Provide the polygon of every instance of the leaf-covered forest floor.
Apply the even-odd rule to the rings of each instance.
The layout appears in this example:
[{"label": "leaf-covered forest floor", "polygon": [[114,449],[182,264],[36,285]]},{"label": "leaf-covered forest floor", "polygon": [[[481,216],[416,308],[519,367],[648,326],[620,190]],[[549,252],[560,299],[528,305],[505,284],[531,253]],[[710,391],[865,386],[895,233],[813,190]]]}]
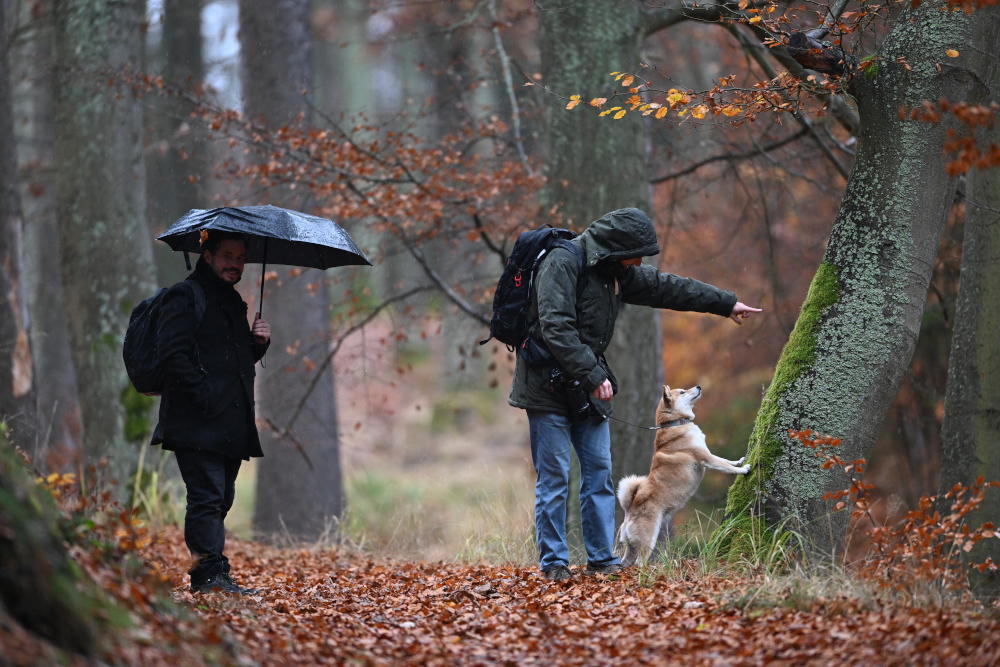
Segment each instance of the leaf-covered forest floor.
[{"label": "leaf-covered forest floor", "polygon": [[644,580],[634,568],[619,579],[576,577],[564,583],[546,582],[534,568],[398,561],[370,558],[340,550],[278,549],[235,539],[226,546],[234,574],[244,586],[260,588],[260,594],[243,598],[191,594],[186,587],[187,554],[180,531],[171,528],[151,551],[175,585],[174,600],[191,608],[240,653],[260,665],[316,664],[541,665],[727,664],[934,665],[1000,665],[1000,616],[965,602],[926,607],[844,597],[759,596],[760,579],[715,574],[699,575],[685,567]]}]

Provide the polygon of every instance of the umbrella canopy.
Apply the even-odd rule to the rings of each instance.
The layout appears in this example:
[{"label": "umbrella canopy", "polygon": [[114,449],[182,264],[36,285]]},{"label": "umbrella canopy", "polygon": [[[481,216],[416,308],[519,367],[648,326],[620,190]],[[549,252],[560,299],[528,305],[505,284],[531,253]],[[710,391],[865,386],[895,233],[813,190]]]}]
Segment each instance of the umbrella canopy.
[{"label": "umbrella canopy", "polygon": [[277,264],[321,269],[349,265],[371,265],[370,261],[349,236],[337,223],[331,220],[269,205],[241,207],[224,207],[205,210],[192,209],[158,237],[176,251],[200,253],[200,231],[209,230],[243,233],[247,235],[246,262],[252,263]]}]

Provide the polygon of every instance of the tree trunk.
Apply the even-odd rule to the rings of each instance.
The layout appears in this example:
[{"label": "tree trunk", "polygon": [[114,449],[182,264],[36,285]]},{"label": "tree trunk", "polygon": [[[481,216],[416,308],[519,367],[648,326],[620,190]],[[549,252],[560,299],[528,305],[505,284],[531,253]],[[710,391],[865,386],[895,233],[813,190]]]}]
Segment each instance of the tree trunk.
[{"label": "tree trunk", "polygon": [[53,99],[53,48],[52,1],[48,0],[37,6],[23,4],[19,20],[23,26],[31,26],[31,38],[11,46],[15,112],[24,232],[22,278],[28,302],[38,433],[32,453],[36,466],[51,469],[76,469],[74,457],[79,455],[80,436],[79,403],[63,305],[63,292],[60,279],[59,235],[56,217]]},{"label": "tree trunk", "polygon": [[[209,148],[201,124],[190,119],[191,104],[175,97],[157,96],[147,125],[152,128],[146,160],[149,207],[149,222],[154,238],[192,208],[206,208],[208,197],[202,180],[208,171]],[[205,77],[202,53],[201,22],[201,0],[166,0],[163,5],[163,21],[160,51],[163,57],[163,76],[168,85],[193,93],[199,90]],[[179,256],[164,243],[155,243],[154,252],[161,286],[171,285],[185,278],[186,268]]]},{"label": "tree trunk", "polygon": [[36,434],[33,364],[28,329],[28,310],[22,274],[22,224],[17,152],[15,142],[6,20],[6,1],[0,0],[0,421],[5,420],[14,431],[16,441],[27,449],[34,449]]},{"label": "tree trunk", "polygon": [[138,457],[137,448],[124,446],[122,395],[130,388],[120,355],[131,308],[155,291],[155,272],[145,218],[145,180],[141,142],[141,113],[136,94],[129,85],[107,85],[110,76],[141,60],[144,2],[133,0],[112,3],[102,0],[55,1],[56,48],[55,115],[57,204],[65,308],[80,398],[83,433],[83,460],[90,465],[107,458],[111,476],[122,481]]},{"label": "tree trunk", "polygon": [[[261,536],[283,535],[294,540],[316,540],[341,513],[343,505],[333,370],[329,369],[315,389],[293,430],[304,451],[300,452],[291,440],[278,438],[272,429],[261,432],[265,458],[258,467],[254,526]],[[305,101],[312,84],[307,0],[283,0],[276,2],[244,0],[240,3],[240,30],[243,85],[247,116],[255,120],[263,119],[272,129],[295,122],[300,112],[311,118]],[[286,267],[275,267],[279,279],[267,282],[263,316],[271,324],[272,341],[266,370],[261,371],[259,417],[284,428],[312,376],[312,365],[325,357],[329,339],[329,311],[325,273],[317,270],[291,270]],[[273,204],[295,206],[297,199],[293,190],[283,188],[272,190]]]},{"label": "tree trunk", "polygon": [[[982,475],[989,481],[1000,480],[1000,318],[1000,168],[983,171],[973,170],[968,175],[968,189],[959,288],[955,311],[942,432],[941,462],[938,493],[944,495],[957,483],[969,485]],[[975,527],[988,520],[1000,525],[1000,490],[988,489],[983,503],[969,519],[970,526]],[[974,589],[985,598],[996,598],[1000,593],[1000,585],[995,572],[984,577],[972,571]],[[982,562],[988,557],[1000,564],[1000,541],[984,540],[969,553],[972,562]],[[951,502],[945,502],[942,511],[947,512]],[[998,141],[998,133],[994,131],[990,139]],[[996,90],[991,90],[990,100],[995,99]]]},{"label": "tree trunk", "polygon": [[[635,207],[648,211],[650,205],[644,129],[641,116],[630,113],[617,122],[584,109],[566,110],[564,103],[543,95],[546,104],[547,168],[548,187],[545,193],[545,209],[557,208],[568,225],[580,231],[606,212],[624,207]],[[639,5],[611,0],[594,0],[573,4],[560,11],[538,13],[543,85],[562,95],[580,94],[587,98],[610,96],[614,83],[608,71],[638,71],[642,36]],[[616,417],[634,423],[651,423],[659,391],[658,384],[662,375],[658,315],[653,309],[626,306],[618,318],[616,332],[606,356],[618,379],[619,391],[613,402]],[[613,480],[631,474],[648,475],[654,442],[647,431],[611,422]],[[570,503],[579,517],[579,471],[574,460],[575,475],[571,478]],[[616,525],[622,520],[620,507],[616,512]]]},{"label": "tree trunk", "polygon": [[[948,177],[943,149],[948,123],[932,125],[898,117],[900,107],[914,108],[926,99],[984,101],[995,72],[986,53],[996,54],[995,10],[976,11],[973,15],[942,11],[936,3],[925,3],[902,14],[880,50],[877,65],[853,79],[862,125],[855,164],[825,254],[759,411],[750,443],[751,474],[736,480],[728,494],[727,513],[738,520],[730,544],[733,554],[753,548],[750,538],[761,517],[771,529],[785,522],[804,536],[814,556],[829,557],[841,548],[850,510],[833,513],[833,501],[821,500],[824,493],[846,487],[842,470],[824,470],[812,451],[787,437],[788,429],[811,429],[843,439],[838,454],[845,460],[869,457],[880,427],[903,379],[914,350],[938,242],[953,200],[956,182]],[[955,61],[943,56],[945,48],[958,48],[963,55]],[[896,58],[905,58],[913,71],[903,67]]]}]

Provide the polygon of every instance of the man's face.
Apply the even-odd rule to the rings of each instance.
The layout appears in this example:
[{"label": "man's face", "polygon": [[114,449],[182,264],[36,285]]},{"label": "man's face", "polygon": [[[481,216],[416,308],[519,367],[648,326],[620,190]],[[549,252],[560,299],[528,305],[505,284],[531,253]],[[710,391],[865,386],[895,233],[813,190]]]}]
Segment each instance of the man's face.
[{"label": "man's face", "polygon": [[642,261],[641,257],[636,258],[625,260],[621,260],[621,264],[627,269],[631,267],[640,265]]},{"label": "man's face", "polygon": [[244,269],[245,259],[245,245],[241,240],[226,239],[221,242],[216,254],[206,250],[203,257],[218,277],[230,284],[235,285],[241,278]]}]

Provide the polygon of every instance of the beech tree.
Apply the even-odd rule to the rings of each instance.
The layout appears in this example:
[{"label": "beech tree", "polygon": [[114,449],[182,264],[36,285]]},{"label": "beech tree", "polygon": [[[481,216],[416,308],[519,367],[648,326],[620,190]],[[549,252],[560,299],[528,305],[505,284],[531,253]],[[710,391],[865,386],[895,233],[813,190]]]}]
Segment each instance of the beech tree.
[{"label": "beech tree", "polygon": [[134,88],[108,86],[109,77],[140,61],[144,2],[131,1],[111,3],[104,0],[58,1],[54,5],[56,56],[56,74],[54,83],[57,203],[64,302],[79,393],[83,433],[82,454],[87,465],[107,458],[113,476],[123,481],[139,455],[136,449],[124,447],[122,392],[130,388],[120,354],[131,308],[156,290],[155,270],[145,219],[145,182],[141,142],[141,112]]},{"label": "beech tree", "polygon": [[969,14],[949,10],[941,3],[929,2],[904,9],[868,65],[848,79],[848,91],[857,101],[860,123],[856,159],[825,255],[782,356],[755,423],[748,460],[754,469],[731,486],[726,510],[742,526],[731,543],[735,550],[747,547],[756,522],[775,527],[785,521],[806,536],[814,553],[826,556],[839,549],[850,513],[834,511],[833,502],[822,497],[844,485],[839,471],[823,469],[813,453],[787,437],[788,429],[810,429],[842,438],[841,459],[867,458],[913,354],[938,241],[954,198],[956,181],[946,170],[945,142],[958,123],[921,124],[904,113],[928,99],[966,100],[974,103],[992,99],[997,81],[993,63],[1000,48],[995,9],[985,9]]},{"label": "beech tree", "polygon": [[18,439],[22,446],[34,444],[31,452],[38,466],[70,467],[80,444],[79,407],[75,374],[70,351],[60,275],[59,235],[56,213],[55,159],[53,105],[53,86],[54,28],[52,20],[53,2],[48,0],[32,5],[20,3],[21,12],[12,14],[11,21],[17,23],[19,39],[10,44],[15,119],[14,130],[17,139],[21,200],[23,216],[22,281],[28,306],[38,436],[32,444]]},{"label": "beech tree", "polygon": [[[1000,316],[1000,170],[995,166],[985,169],[971,169],[967,175],[965,218],[959,289],[955,311],[942,432],[942,447],[938,495],[944,495],[957,484],[969,485],[982,475],[988,481],[1000,479],[1000,362],[1000,338],[997,334]],[[987,489],[983,502],[973,516],[972,525],[997,520],[1000,515],[1000,492]],[[997,540],[984,540],[969,553],[973,561],[982,562],[988,557],[1000,563],[1000,545]],[[984,578],[978,577],[973,583],[983,597],[996,597],[1000,590],[994,571]],[[995,146],[998,138],[996,130],[989,133]],[[940,509],[944,514],[950,510],[946,503],[941,503]]]},{"label": "beech tree", "polygon": [[[272,345],[266,358],[267,370],[260,370],[258,418],[272,426],[261,433],[265,457],[258,466],[254,521],[256,530],[264,536],[285,535],[294,539],[315,540],[342,514],[343,500],[333,370],[326,368],[309,397],[293,436],[283,431],[316,364],[326,355],[330,332],[328,292],[324,271],[277,266],[267,268],[264,316],[271,325]],[[311,118],[308,102],[312,84],[312,73],[307,1],[303,0],[262,1],[246,0],[240,3],[240,31],[243,86],[247,117],[275,131],[288,124],[308,124]],[[277,187],[270,203],[292,207],[309,204],[292,186]]]},{"label": "beech tree", "polygon": [[14,130],[6,20],[6,2],[0,2],[0,421],[7,420],[16,430],[18,441],[31,448],[34,444],[36,426],[35,419],[33,368],[28,327],[28,311],[22,274],[22,226],[20,196],[17,174],[18,164]]}]

